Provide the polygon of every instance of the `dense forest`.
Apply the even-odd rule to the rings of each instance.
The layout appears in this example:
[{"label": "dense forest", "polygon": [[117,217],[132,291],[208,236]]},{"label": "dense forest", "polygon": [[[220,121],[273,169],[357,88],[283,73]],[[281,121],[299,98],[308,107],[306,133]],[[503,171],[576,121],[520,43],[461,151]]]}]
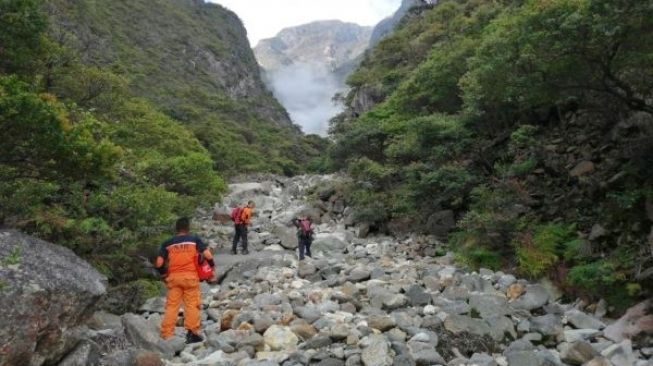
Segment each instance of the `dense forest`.
[{"label": "dense forest", "polygon": [[638,297],[650,295],[653,273],[653,93],[653,1],[554,0],[506,1],[472,0],[466,1],[444,0],[412,9],[395,31],[367,54],[361,66],[347,80],[351,90],[346,97],[347,111],[332,120],[331,135],[335,141],[330,155],[335,168],[346,169],[357,182],[350,189],[351,198],[359,208],[358,219],[380,230],[438,232],[448,222],[457,227],[446,237],[461,261],[473,267],[506,268],[532,278],[549,277],[571,294],[602,297],[624,305]]},{"label": "dense forest", "polygon": [[[178,215],[192,215],[198,206],[212,206],[226,189],[223,177],[250,172],[293,174],[307,170],[326,142],[316,136],[305,136],[289,120],[284,110],[263,86],[243,28],[237,17],[219,6],[190,0],[160,1],[155,7],[150,0],[122,2],[104,1],[26,0],[0,2],[0,128],[3,142],[0,147],[0,225],[19,229],[73,249],[105,273],[114,284],[142,277],[142,261],[147,258]],[[233,74],[234,81],[221,78],[222,74]],[[220,64],[214,57],[233,64]]]}]

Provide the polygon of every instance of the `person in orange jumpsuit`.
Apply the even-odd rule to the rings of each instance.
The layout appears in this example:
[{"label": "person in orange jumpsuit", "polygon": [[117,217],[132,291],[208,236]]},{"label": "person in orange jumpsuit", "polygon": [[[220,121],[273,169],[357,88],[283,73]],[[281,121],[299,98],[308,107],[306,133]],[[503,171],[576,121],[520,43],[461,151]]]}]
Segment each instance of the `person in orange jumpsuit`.
[{"label": "person in orange jumpsuit", "polygon": [[197,270],[198,263],[202,257],[214,268],[213,256],[207,246],[199,237],[189,234],[191,221],[187,218],[180,218],[176,223],[176,234],[161,245],[155,265],[165,282],[167,289],[167,296],[164,315],[161,325],[161,336],[164,340],[170,338],[174,335],[174,331],[180,306],[184,302],[184,325],[187,330],[186,343],[202,342],[204,338],[200,337],[200,315],[201,299],[200,282]]}]

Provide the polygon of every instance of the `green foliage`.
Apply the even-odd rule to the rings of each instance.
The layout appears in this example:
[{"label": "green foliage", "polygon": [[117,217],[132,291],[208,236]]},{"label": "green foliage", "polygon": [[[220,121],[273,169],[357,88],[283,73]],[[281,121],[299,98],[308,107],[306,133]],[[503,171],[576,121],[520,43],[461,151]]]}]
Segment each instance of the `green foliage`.
[{"label": "green foliage", "polygon": [[[415,8],[400,24],[397,30],[372,49],[349,79],[348,110],[332,120],[330,132],[335,144],[329,152],[336,167],[347,169],[356,182],[351,192],[360,208],[373,220],[411,219],[419,227],[434,212],[451,208],[460,219],[450,241],[460,260],[473,267],[511,267],[533,278],[550,274],[559,281],[568,268],[577,273],[574,284],[564,284],[588,293],[601,284],[584,283],[579,274],[586,270],[602,271],[599,258],[607,258],[608,263],[621,263],[622,280],[612,283],[601,280],[606,289],[629,299],[632,294],[650,294],[651,288],[634,280],[634,273],[650,266],[650,256],[642,256],[650,225],[644,209],[653,196],[645,187],[651,186],[650,161],[651,153],[649,123],[653,97],[653,36],[653,8],[649,2],[586,0],[468,1],[440,0],[435,6]],[[578,181],[568,179],[569,166],[582,157],[589,160],[601,166],[589,178]],[[632,134],[627,147],[602,143],[596,128]],[[609,228],[609,234],[597,240],[580,240],[573,222],[586,234],[596,221]],[[633,117],[627,127],[614,128],[615,122]],[[629,162],[620,166],[615,160]]]},{"label": "green foliage", "polygon": [[[253,172],[269,172],[290,175],[302,172],[326,149],[326,140],[316,144],[315,138],[304,137],[298,128],[290,123],[284,110],[259,80],[258,65],[250,49],[239,18],[215,4],[188,1],[138,0],[125,2],[48,0],[49,6],[55,10],[51,17],[51,31],[58,47],[75,51],[78,55],[58,56],[63,66],[70,60],[80,59],[84,62],[50,82],[54,92],[86,108],[95,108],[113,118],[119,99],[125,97],[126,91],[150,102],[145,118],[121,118],[127,126],[122,130],[128,135],[134,125],[150,118],[159,120],[159,128],[164,129],[171,125],[164,118],[183,123],[176,130],[191,130],[192,141],[187,147],[197,145],[198,139],[214,162],[214,168],[225,176]],[[139,137],[146,144],[159,143],[160,139],[143,134]],[[184,145],[168,143],[168,149],[178,149]],[[180,134],[188,141],[188,132]],[[141,106],[126,109],[145,109]]]},{"label": "green foliage", "polygon": [[653,9],[647,1],[639,2],[621,1],[609,2],[598,0],[555,0],[551,1],[528,1],[522,6],[509,8],[488,27],[474,57],[469,60],[470,70],[461,81],[466,106],[474,113],[496,117],[504,115],[511,109],[516,112],[577,100],[585,104],[609,100],[631,109],[653,111],[653,107],[650,103],[651,91],[650,87],[653,64],[650,59],[653,42],[647,35],[653,25]]},{"label": "green foliage", "polygon": [[21,252],[20,247],[14,247],[10,252],[8,256],[5,259],[3,264],[9,266],[16,265],[20,263],[21,259]]},{"label": "green foliage", "polygon": [[144,279],[140,279],[134,282],[135,286],[141,290],[137,293],[141,294],[142,303],[143,302],[148,299],[161,296],[162,293],[165,288],[164,284],[160,281],[150,280]]},{"label": "green foliage", "polygon": [[558,263],[561,258],[565,253],[569,258],[578,246],[581,240],[577,237],[574,224],[568,225],[560,223],[549,223],[547,224],[533,226],[533,229],[519,235],[514,242],[519,269],[523,273],[531,277],[536,278],[543,275],[551,268]]},{"label": "green foliage", "polygon": [[537,131],[538,131],[538,127],[536,126],[526,124],[518,127],[515,131],[511,133],[510,138],[511,138],[511,142],[514,146],[523,148],[535,145],[536,141],[534,137]]},{"label": "green foliage", "polygon": [[602,260],[583,265],[576,266],[569,273],[569,282],[573,285],[588,291],[598,291],[606,286],[610,287],[622,279],[620,274],[616,271],[616,266],[611,262]]},{"label": "green foliage", "polygon": [[34,67],[44,53],[44,38],[42,33],[47,29],[47,19],[41,11],[41,0],[0,0],[0,6],[0,42],[0,73],[17,73],[23,76],[29,76],[29,70]]},{"label": "green foliage", "polygon": [[449,240],[456,252],[456,257],[458,261],[474,269],[485,268],[496,270],[500,269],[503,263],[502,256],[496,251],[475,245],[466,241],[472,238],[460,232],[452,234],[449,238]]},{"label": "green foliage", "polygon": [[0,77],[0,128],[12,138],[4,142],[0,148],[0,162],[4,167],[2,181],[24,178],[37,179],[51,179],[62,175],[70,179],[82,179],[88,176],[108,176],[120,154],[120,149],[106,139],[95,139],[89,129],[97,122],[88,114],[76,116],[80,120],[72,121],[64,106],[58,102],[54,96],[46,94],[38,95],[29,90],[29,86],[13,77]]},{"label": "green foliage", "polygon": [[536,167],[538,163],[537,159],[533,158],[534,157],[530,157],[522,161],[513,163],[510,167],[510,172],[514,175],[520,176],[527,175],[533,172]]},{"label": "green foliage", "polygon": [[[17,9],[0,14],[6,29],[0,37],[15,35],[10,48],[3,48],[3,52],[17,52],[26,57],[34,57],[33,62],[20,61],[21,70],[4,62],[0,67],[0,127],[9,136],[0,147],[0,222],[70,248],[90,261],[114,283],[129,281],[142,276],[141,262],[160,242],[178,216],[192,214],[197,206],[210,205],[219,200],[226,187],[220,175],[214,170],[215,164],[209,153],[189,130],[160,111],[147,101],[135,98],[130,92],[127,78],[114,73],[101,66],[89,66],[80,62],[80,54],[65,45],[73,36],[60,28],[58,42],[47,39],[43,28],[30,28],[35,19],[43,16],[31,1],[0,1],[1,9]],[[34,49],[37,37],[48,45],[48,49]],[[35,34],[30,39],[25,29],[35,30]]]}]

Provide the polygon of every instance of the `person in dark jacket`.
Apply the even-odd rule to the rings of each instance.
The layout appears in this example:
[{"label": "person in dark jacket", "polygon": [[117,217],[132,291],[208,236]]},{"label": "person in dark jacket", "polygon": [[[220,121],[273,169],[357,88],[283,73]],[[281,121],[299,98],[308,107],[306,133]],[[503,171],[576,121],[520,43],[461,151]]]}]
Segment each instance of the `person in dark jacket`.
[{"label": "person in dark jacket", "polygon": [[300,216],[292,220],[293,225],[298,229],[297,231],[299,255],[299,259],[300,261],[305,259],[305,255],[312,258],[311,249],[311,245],[313,240],[313,236],[314,232],[311,226],[312,223],[309,217],[304,216]]}]

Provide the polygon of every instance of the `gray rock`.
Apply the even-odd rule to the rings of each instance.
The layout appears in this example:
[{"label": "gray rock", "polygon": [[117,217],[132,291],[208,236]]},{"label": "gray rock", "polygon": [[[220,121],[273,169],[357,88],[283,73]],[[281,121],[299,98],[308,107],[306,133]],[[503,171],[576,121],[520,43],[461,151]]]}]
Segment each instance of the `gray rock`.
[{"label": "gray rock", "polygon": [[102,311],[96,311],[92,316],[87,322],[87,326],[91,329],[96,330],[104,330],[111,329],[113,330],[122,328],[122,322],[120,317],[116,315]]},{"label": "gray rock", "polygon": [[595,329],[599,330],[605,328],[605,324],[601,321],[577,309],[573,309],[566,312],[565,316],[568,322],[572,324],[575,328],[580,329]]},{"label": "gray rock", "polygon": [[64,358],[57,366],[98,366],[100,363],[100,350],[97,344],[91,341],[86,340],[78,344],[75,349]]},{"label": "gray rock", "polygon": [[163,341],[160,337],[159,330],[152,322],[148,322],[144,317],[129,313],[122,316],[122,321],[127,339],[133,344],[144,350],[158,352],[167,358],[171,358],[176,352],[184,348],[184,341],[180,338],[174,338],[168,341]]},{"label": "gray rock", "polygon": [[313,323],[321,317],[321,313],[320,310],[315,307],[311,306],[307,306],[305,307],[300,307],[294,308],[294,313],[301,318],[305,320],[309,323]]},{"label": "gray rock", "polygon": [[487,323],[480,319],[477,319],[466,316],[456,315],[449,315],[444,322],[444,328],[456,335],[463,333],[468,333],[482,336],[483,335],[489,335],[491,332],[489,327]]},{"label": "gray rock", "polygon": [[317,272],[317,269],[313,264],[306,261],[301,261],[298,267],[298,273],[299,277],[303,278],[307,278],[313,275]]},{"label": "gray rock", "polygon": [[345,361],[335,358],[328,358],[322,360],[316,364],[314,365],[319,366],[345,366]]},{"label": "gray rock", "polygon": [[388,316],[384,315],[373,315],[368,318],[367,323],[368,321],[368,326],[372,328],[377,329],[383,332],[387,331],[395,327],[396,323],[394,319]]},{"label": "gray rock", "polygon": [[408,304],[408,298],[402,294],[396,294],[391,296],[383,301],[383,308],[390,310],[393,310],[398,309],[404,307]]},{"label": "gray rock", "polygon": [[433,295],[432,297],[434,305],[440,307],[442,311],[447,313],[452,314],[462,315],[470,313],[471,309],[467,302],[463,301],[455,301],[449,300],[438,295]]},{"label": "gray rock", "polygon": [[339,323],[331,327],[329,335],[334,341],[338,341],[343,340],[347,338],[350,332],[350,330],[348,326],[344,324],[340,323]]},{"label": "gray rock", "polygon": [[563,336],[563,328],[561,319],[557,316],[552,314],[545,315],[531,318],[531,330],[538,332],[546,336]]},{"label": "gray rock", "polygon": [[358,366],[362,365],[362,363],[361,356],[358,354],[353,354],[347,358],[345,365],[348,366]]},{"label": "gray rock", "polygon": [[549,300],[549,296],[547,290],[543,287],[539,285],[532,285],[526,287],[526,293],[522,295],[519,299],[511,303],[511,306],[516,309],[521,309],[531,311],[540,308],[546,304]]},{"label": "gray rock", "polygon": [[324,255],[332,255],[335,253],[340,253],[347,247],[346,243],[339,238],[333,235],[322,235],[318,234],[312,244],[311,249],[313,253],[320,253]]},{"label": "gray rock", "polygon": [[595,357],[595,358],[591,360],[582,366],[613,366],[610,362],[603,357]]},{"label": "gray rock", "polygon": [[604,329],[604,333],[605,337],[615,342],[620,342],[625,339],[629,339],[637,336],[641,334],[649,334],[653,333],[653,321],[650,321],[653,317],[653,299],[648,299],[628,309],[624,315],[617,321]]},{"label": "gray rock", "polygon": [[154,297],[156,298],[151,298],[147,300],[140,308],[140,312],[146,312],[163,314],[165,310],[165,297]]},{"label": "gray rock", "polygon": [[591,360],[600,354],[588,343],[584,341],[577,341],[572,343],[565,343],[561,344],[560,349],[560,356],[563,361],[575,365],[581,365]]},{"label": "gray rock", "polygon": [[4,309],[0,321],[0,342],[2,350],[0,354],[0,365],[40,365],[57,361],[76,345],[82,332],[78,327],[92,315],[91,308],[105,292],[106,278],[68,249],[13,231],[0,230],[0,265],[0,281],[1,285],[0,308]]},{"label": "gray rock", "polygon": [[595,329],[565,329],[564,332],[564,337],[566,342],[570,343],[581,340],[586,340],[594,338],[603,333]]},{"label": "gray rock", "polygon": [[421,285],[413,284],[406,293],[406,294],[412,306],[424,306],[430,304],[431,300],[431,296],[425,292],[424,288]]},{"label": "gray rock", "polygon": [[265,331],[263,335],[265,343],[270,349],[274,351],[285,350],[290,350],[296,348],[299,341],[298,337],[295,335],[289,327],[286,327],[277,325],[273,325]]},{"label": "gray rock", "polygon": [[407,335],[406,333],[397,328],[392,329],[386,333],[386,335],[391,342],[399,342],[401,343],[406,341]]},{"label": "gray rock", "polygon": [[255,317],[254,322],[254,328],[256,332],[260,333],[264,333],[268,328],[274,324],[274,321],[269,315],[265,314],[257,314],[259,315]]},{"label": "gray rock", "polygon": [[502,341],[507,335],[513,339],[517,339],[517,333],[514,326],[513,321],[505,316],[498,315],[494,315],[496,316],[491,316],[485,319],[488,324],[490,328],[490,333],[493,339],[497,341]]},{"label": "gray rock", "polygon": [[409,344],[410,354],[418,366],[424,366],[436,364],[445,364],[446,362],[442,357],[436,350],[434,345],[428,343],[418,342],[410,342]]},{"label": "gray rock", "polygon": [[361,343],[364,347],[361,358],[364,365],[367,366],[391,366],[393,363],[393,357],[387,340],[382,335],[370,335],[362,340]]},{"label": "gray rock", "polygon": [[356,267],[350,272],[348,277],[347,279],[352,282],[359,282],[366,281],[370,279],[371,275],[370,271],[366,269],[358,267]]},{"label": "gray rock", "polygon": [[478,353],[474,353],[470,359],[469,358],[469,363],[477,366],[498,366],[496,362],[493,357],[487,354]]},{"label": "gray rock", "polygon": [[393,361],[393,366],[416,366],[416,363],[414,359],[408,354],[402,354],[396,356]]},{"label": "gray rock", "polygon": [[508,274],[500,277],[499,278],[497,282],[499,288],[503,293],[507,290],[509,286],[513,284],[517,281],[515,277],[515,276]]},{"label": "gray rock", "polygon": [[311,349],[318,349],[326,347],[332,344],[332,340],[329,336],[322,334],[318,334],[300,345],[300,349],[308,350]]},{"label": "gray rock", "polygon": [[615,366],[630,366],[635,364],[636,358],[633,352],[632,348],[632,344],[630,340],[625,340],[620,343],[611,346],[602,351],[601,354]]},{"label": "gray rock", "polygon": [[515,351],[513,352],[505,353],[506,358],[509,366],[555,366],[555,364],[549,363],[539,352],[529,351]]},{"label": "gray rock", "polygon": [[509,307],[507,305],[507,298],[488,294],[472,294],[469,299],[469,305],[474,310],[484,319],[495,316],[509,315],[510,311]]},{"label": "gray rock", "polygon": [[273,229],[271,230],[272,234],[280,239],[280,244],[283,248],[291,250],[297,249],[298,245],[298,241],[296,231],[295,229],[279,225],[275,225]]}]

